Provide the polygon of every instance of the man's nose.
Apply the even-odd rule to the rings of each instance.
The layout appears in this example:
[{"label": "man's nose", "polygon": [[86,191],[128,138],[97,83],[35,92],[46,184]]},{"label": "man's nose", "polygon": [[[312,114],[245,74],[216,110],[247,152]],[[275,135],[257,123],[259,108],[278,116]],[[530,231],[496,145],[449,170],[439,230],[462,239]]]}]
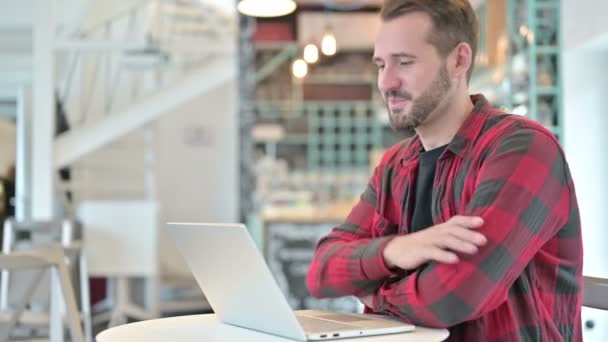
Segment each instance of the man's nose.
[{"label": "man's nose", "polygon": [[394,75],[394,73],[386,71],[382,71],[382,74],[380,75],[379,86],[381,92],[384,93],[389,92],[387,91],[399,90],[401,86],[401,82],[399,78]]}]

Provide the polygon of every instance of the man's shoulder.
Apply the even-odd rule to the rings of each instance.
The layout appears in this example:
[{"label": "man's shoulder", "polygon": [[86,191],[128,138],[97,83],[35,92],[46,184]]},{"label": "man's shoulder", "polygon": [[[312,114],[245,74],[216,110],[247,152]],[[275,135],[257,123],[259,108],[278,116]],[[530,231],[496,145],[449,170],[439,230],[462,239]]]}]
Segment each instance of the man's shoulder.
[{"label": "man's shoulder", "polygon": [[545,127],[540,123],[524,116],[514,114],[510,114],[502,112],[496,112],[491,114],[486,121],[481,133],[478,138],[478,147],[485,148],[493,146],[514,135],[526,134],[529,135],[538,135],[545,136],[559,144],[556,137],[552,134],[550,130]]}]

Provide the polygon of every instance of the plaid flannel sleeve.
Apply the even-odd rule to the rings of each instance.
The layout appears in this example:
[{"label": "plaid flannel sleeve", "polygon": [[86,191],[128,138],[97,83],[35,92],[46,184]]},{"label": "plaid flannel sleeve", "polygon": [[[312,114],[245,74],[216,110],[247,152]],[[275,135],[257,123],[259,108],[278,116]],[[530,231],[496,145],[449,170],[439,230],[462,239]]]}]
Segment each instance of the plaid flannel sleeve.
[{"label": "plaid flannel sleeve", "polygon": [[571,183],[565,160],[556,140],[543,131],[525,128],[507,133],[499,140],[488,154],[477,175],[473,197],[461,214],[482,217],[486,223],[478,230],[488,238],[488,243],[474,255],[463,255],[457,264],[430,263],[397,282],[383,285],[373,296],[373,310],[399,317],[404,321],[432,327],[448,327],[477,318],[494,309],[507,299],[509,289],[528,263],[548,240],[552,238],[569,219]]},{"label": "plaid flannel sleeve", "polygon": [[382,164],[376,168],[366,189],[358,202],[353,208],[344,223],[336,227],[326,236],[319,241],[312,261],[307,274],[307,285],[312,295],[316,297],[334,297],[348,295],[360,296],[374,293],[383,283],[385,279],[393,274],[386,266],[381,252],[393,236],[374,238],[373,225],[378,223],[378,215],[376,214],[377,190],[380,186]]}]

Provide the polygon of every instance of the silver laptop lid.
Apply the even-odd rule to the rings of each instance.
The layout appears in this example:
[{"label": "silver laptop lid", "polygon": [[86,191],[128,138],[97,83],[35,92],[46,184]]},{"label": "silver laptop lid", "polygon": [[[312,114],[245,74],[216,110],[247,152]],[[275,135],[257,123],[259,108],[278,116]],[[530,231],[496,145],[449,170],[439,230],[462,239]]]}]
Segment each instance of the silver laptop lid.
[{"label": "silver laptop lid", "polygon": [[189,267],[217,316],[223,322],[238,326],[304,341],[306,336],[266,264],[261,254],[244,225],[236,224],[193,223],[167,223],[167,230]]}]

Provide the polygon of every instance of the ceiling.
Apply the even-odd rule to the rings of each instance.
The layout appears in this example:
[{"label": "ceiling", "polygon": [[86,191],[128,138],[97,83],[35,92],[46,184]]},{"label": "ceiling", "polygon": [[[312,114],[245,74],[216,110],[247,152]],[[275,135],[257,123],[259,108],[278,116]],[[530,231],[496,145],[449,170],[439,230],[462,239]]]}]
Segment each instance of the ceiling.
[{"label": "ceiling", "polygon": [[[362,7],[369,6],[375,6],[380,7],[385,0],[296,0],[297,4],[304,6],[309,6],[325,5],[331,7],[345,7],[345,8],[357,6],[358,5]],[[480,3],[487,0],[469,0],[473,6],[473,7],[477,7]]]},{"label": "ceiling", "polygon": [[[334,7],[354,10],[356,12],[341,11],[329,12],[314,10],[313,11],[303,10],[297,17],[297,39],[302,46],[311,42],[319,42],[328,27],[330,27],[339,43],[339,49],[352,49],[356,50],[365,49],[369,49],[374,46],[375,36],[380,23],[377,13],[368,11],[356,11],[358,9],[365,7],[380,7],[384,0],[296,0],[301,7],[314,8],[318,9],[324,6]],[[477,5],[486,0],[470,0],[473,5]]]}]

